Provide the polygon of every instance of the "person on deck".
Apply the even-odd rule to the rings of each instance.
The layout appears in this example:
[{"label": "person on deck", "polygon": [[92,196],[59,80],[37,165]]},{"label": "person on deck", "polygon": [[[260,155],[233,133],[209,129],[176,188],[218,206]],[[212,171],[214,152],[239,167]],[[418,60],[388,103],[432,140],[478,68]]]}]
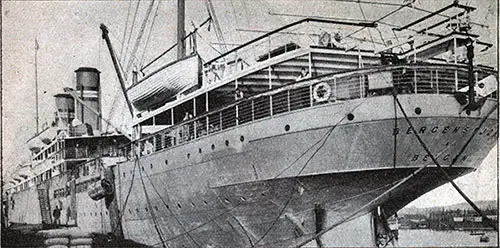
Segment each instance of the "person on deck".
[{"label": "person on deck", "polygon": [[236,88],[235,93],[235,100],[239,100],[243,98],[244,97],[243,92],[239,89],[241,88]]},{"label": "person on deck", "polygon": [[296,78],[296,81],[299,81],[310,77],[310,75],[308,71],[304,68],[302,68],[301,71],[300,75]]},{"label": "person on deck", "polygon": [[54,220],[54,224],[59,225],[60,225],[60,222],[61,210],[57,205],[56,207],[53,211]]},{"label": "person on deck", "polygon": [[[192,131],[191,132],[192,126],[194,124],[190,123],[185,125],[182,127],[182,139],[183,141],[187,141],[190,139]],[[186,111],[185,116],[183,119],[183,121],[186,121],[193,118],[193,117],[188,111],[187,113]]]}]

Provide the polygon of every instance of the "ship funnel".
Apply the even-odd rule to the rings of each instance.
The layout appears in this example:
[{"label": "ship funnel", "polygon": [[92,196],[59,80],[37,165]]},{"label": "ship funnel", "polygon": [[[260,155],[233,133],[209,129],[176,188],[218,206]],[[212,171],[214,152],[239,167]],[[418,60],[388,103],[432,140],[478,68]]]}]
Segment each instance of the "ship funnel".
[{"label": "ship funnel", "polygon": [[[82,123],[89,124],[94,132],[101,132],[101,120],[99,116],[87,107],[96,110],[99,114],[101,113],[100,90],[100,71],[94,68],[85,67],[81,67],[76,70],[76,90],[75,92],[78,96],[83,102],[83,103],[76,101],[76,111],[75,118],[80,120]],[[84,106],[85,105],[89,106],[88,107]]]},{"label": "ship funnel", "polygon": [[66,93],[61,93],[54,96],[56,104],[57,110],[57,117],[66,124],[68,124],[72,122],[75,117],[75,106],[73,97],[70,94]]}]

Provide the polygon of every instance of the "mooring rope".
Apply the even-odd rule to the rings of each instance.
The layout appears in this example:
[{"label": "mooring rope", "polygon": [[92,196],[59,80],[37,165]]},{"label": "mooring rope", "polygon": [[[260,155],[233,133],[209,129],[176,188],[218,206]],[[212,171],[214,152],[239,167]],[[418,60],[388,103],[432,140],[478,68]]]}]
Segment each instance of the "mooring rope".
[{"label": "mooring rope", "polygon": [[[441,166],[429,149],[418,134],[408,117],[396,95],[394,95],[395,99],[407,122],[420,144],[424,149],[436,166],[439,168],[443,175],[452,185],[457,191],[469,204],[477,213],[481,215],[488,225],[498,232],[498,228],[495,223],[484,214],[474,203],[460,188],[449,175]],[[495,109],[499,106],[497,105],[492,109]],[[490,114],[494,111],[490,111],[489,115]],[[487,115],[485,119],[488,117]]]},{"label": "mooring rope", "polygon": [[[319,150],[321,150],[330,136],[338,125],[347,118],[348,115],[345,115],[327,131],[323,137],[319,141],[315,143],[310,147],[295,160],[289,166],[285,168],[285,170],[278,174],[279,177],[283,172],[287,170],[292,166],[301,158],[313,147],[317,145],[317,144],[321,142],[321,144],[313,153],[304,164],[297,174],[293,178],[296,180],[304,170],[312,159],[313,159]],[[293,194],[290,194],[290,196],[281,209],[278,215],[273,221],[268,229],[264,232],[263,236],[256,241],[251,247],[255,247],[258,243],[264,239],[278,221],[288,206],[288,205],[293,198]],[[353,112],[366,102],[367,98],[364,99],[364,100],[349,111],[349,114]],[[277,175],[276,177],[273,179],[276,179]]]}]

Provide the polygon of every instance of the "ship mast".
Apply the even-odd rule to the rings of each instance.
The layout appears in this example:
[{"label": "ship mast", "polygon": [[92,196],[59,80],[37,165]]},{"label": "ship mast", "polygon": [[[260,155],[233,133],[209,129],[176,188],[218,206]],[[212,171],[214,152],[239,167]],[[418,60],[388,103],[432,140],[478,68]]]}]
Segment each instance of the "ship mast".
[{"label": "ship mast", "polygon": [[185,33],[185,0],[178,0],[178,4],[177,23],[177,59],[179,60],[185,57],[185,45],[184,41]]},{"label": "ship mast", "polygon": [[37,67],[37,55],[39,48],[39,46],[37,41],[35,38],[35,95],[36,101],[35,99],[36,111],[36,117],[35,115],[36,123],[36,134],[40,133],[39,132],[39,109],[38,96],[38,92]]}]

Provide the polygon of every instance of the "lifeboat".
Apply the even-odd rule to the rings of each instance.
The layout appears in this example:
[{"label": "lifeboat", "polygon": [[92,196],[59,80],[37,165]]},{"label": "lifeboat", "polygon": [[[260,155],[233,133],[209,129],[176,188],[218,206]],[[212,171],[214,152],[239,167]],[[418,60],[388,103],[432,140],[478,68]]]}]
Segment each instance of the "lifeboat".
[{"label": "lifeboat", "polygon": [[150,74],[140,81],[132,86],[127,90],[127,94],[135,108],[140,111],[146,110],[154,106],[158,106],[166,103],[179,93],[198,85],[198,78],[200,65],[200,60],[197,54],[167,65]]}]

